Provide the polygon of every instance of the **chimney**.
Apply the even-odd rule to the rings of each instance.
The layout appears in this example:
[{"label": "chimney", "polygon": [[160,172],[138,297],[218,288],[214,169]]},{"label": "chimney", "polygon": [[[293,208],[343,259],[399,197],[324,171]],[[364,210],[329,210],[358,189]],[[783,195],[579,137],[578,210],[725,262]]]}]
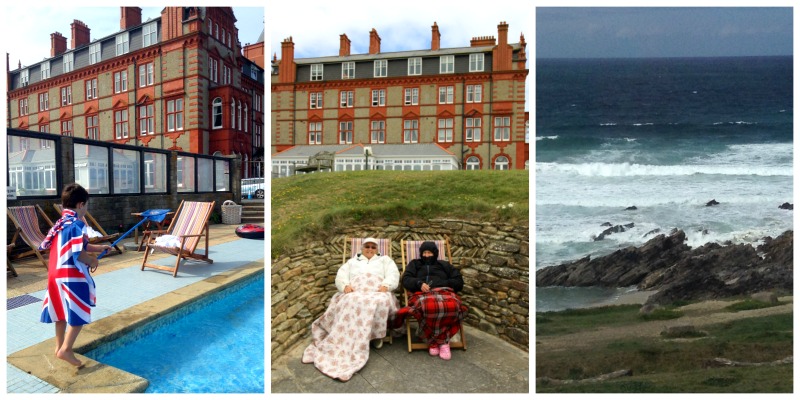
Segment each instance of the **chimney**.
[{"label": "chimney", "polygon": [[370,41],[369,54],[376,54],[380,53],[380,44],[381,40],[380,37],[375,29],[373,28],[370,32]]},{"label": "chimney", "polygon": [[51,57],[54,57],[58,55],[62,54],[67,50],[66,43],[66,38],[58,32],[56,32],[51,34]]},{"label": "chimney", "polygon": [[504,21],[502,21],[498,26],[498,43],[500,46],[504,46],[508,44],[508,24]]},{"label": "chimney", "polygon": [[512,69],[512,48],[508,43],[508,25],[505,21],[498,23],[498,42],[492,51],[492,71],[506,71]]},{"label": "chimney", "polygon": [[432,27],[432,29],[431,50],[439,50],[440,48],[440,39],[441,35],[439,31],[438,26],[436,22],[435,21]]},{"label": "chimney", "polygon": [[79,47],[90,43],[90,30],[86,24],[79,20],[75,20],[71,25],[72,35],[71,44],[71,48],[75,49]]},{"label": "chimney", "polygon": [[495,44],[495,37],[493,36],[483,36],[479,37],[473,37],[470,42],[470,46],[473,47],[490,46],[494,46]]},{"label": "chimney", "polygon": [[340,34],[340,45],[339,56],[349,56],[351,53],[351,42],[347,36],[346,34],[342,34],[341,36]]},{"label": "chimney", "polygon": [[279,68],[279,83],[293,83],[295,80],[296,69],[294,61],[294,44],[291,36],[281,43],[282,51],[282,56]]},{"label": "chimney", "polygon": [[121,9],[120,29],[125,30],[141,24],[141,8],[137,7],[120,7]]}]

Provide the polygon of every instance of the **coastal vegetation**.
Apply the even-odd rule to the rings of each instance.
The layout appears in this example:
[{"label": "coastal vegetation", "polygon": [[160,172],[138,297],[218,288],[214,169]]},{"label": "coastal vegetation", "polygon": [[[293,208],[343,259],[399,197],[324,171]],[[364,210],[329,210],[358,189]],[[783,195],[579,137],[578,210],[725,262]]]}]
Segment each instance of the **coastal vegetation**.
[{"label": "coastal vegetation", "polygon": [[498,220],[512,223],[529,220],[529,182],[527,170],[506,171],[362,171],[306,174],[271,180],[271,241],[273,258],[300,241],[311,240],[340,226],[372,220],[389,221],[454,217],[481,220]]}]

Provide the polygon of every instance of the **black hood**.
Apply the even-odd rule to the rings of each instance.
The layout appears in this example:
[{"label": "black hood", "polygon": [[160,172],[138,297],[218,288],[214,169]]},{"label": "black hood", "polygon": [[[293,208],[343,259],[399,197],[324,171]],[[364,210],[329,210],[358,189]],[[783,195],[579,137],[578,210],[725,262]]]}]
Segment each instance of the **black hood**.
[{"label": "black hood", "polygon": [[[420,260],[421,258],[424,262],[431,263],[438,259],[439,251],[435,243],[431,241],[425,241],[420,245],[419,252]],[[423,257],[422,254],[425,250],[431,251],[434,254],[433,257]]]}]

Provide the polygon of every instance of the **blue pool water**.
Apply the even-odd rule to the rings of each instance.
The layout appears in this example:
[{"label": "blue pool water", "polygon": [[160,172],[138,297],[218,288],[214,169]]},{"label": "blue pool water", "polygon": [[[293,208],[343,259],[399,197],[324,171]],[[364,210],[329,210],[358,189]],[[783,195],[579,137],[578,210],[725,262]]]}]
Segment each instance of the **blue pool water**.
[{"label": "blue pool water", "polygon": [[264,378],[264,276],[259,274],[257,278],[233,286],[172,314],[136,330],[115,342],[109,343],[91,351],[85,356],[145,378],[150,382],[147,393],[265,393]]}]

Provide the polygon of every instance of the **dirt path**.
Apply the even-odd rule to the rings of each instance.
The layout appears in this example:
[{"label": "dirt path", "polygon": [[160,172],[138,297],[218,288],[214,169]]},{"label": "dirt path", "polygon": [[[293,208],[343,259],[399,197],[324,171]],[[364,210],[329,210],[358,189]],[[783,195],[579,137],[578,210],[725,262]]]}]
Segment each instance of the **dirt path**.
[{"label": "dirt path", "polygon": [[660,333],[667,327],[685,325],[692,325],[698,328],[706,326],[735,320],[787,313],[791,313],[793,309],[793,296],[780,297],[778,301],[790,303],[773,307],[735,312],[729,312],[723,309],[735,301],[706,301],[678,308],[685,313],[682,317],[671,320],[649,321],[631,325],[612,327],[602,327],[596,330],[564,335],[536,336],[536,354],[566,350],[573,350],[595,346],[600,343],[605,343],[613,340],[652,337],[660,337]]}]

